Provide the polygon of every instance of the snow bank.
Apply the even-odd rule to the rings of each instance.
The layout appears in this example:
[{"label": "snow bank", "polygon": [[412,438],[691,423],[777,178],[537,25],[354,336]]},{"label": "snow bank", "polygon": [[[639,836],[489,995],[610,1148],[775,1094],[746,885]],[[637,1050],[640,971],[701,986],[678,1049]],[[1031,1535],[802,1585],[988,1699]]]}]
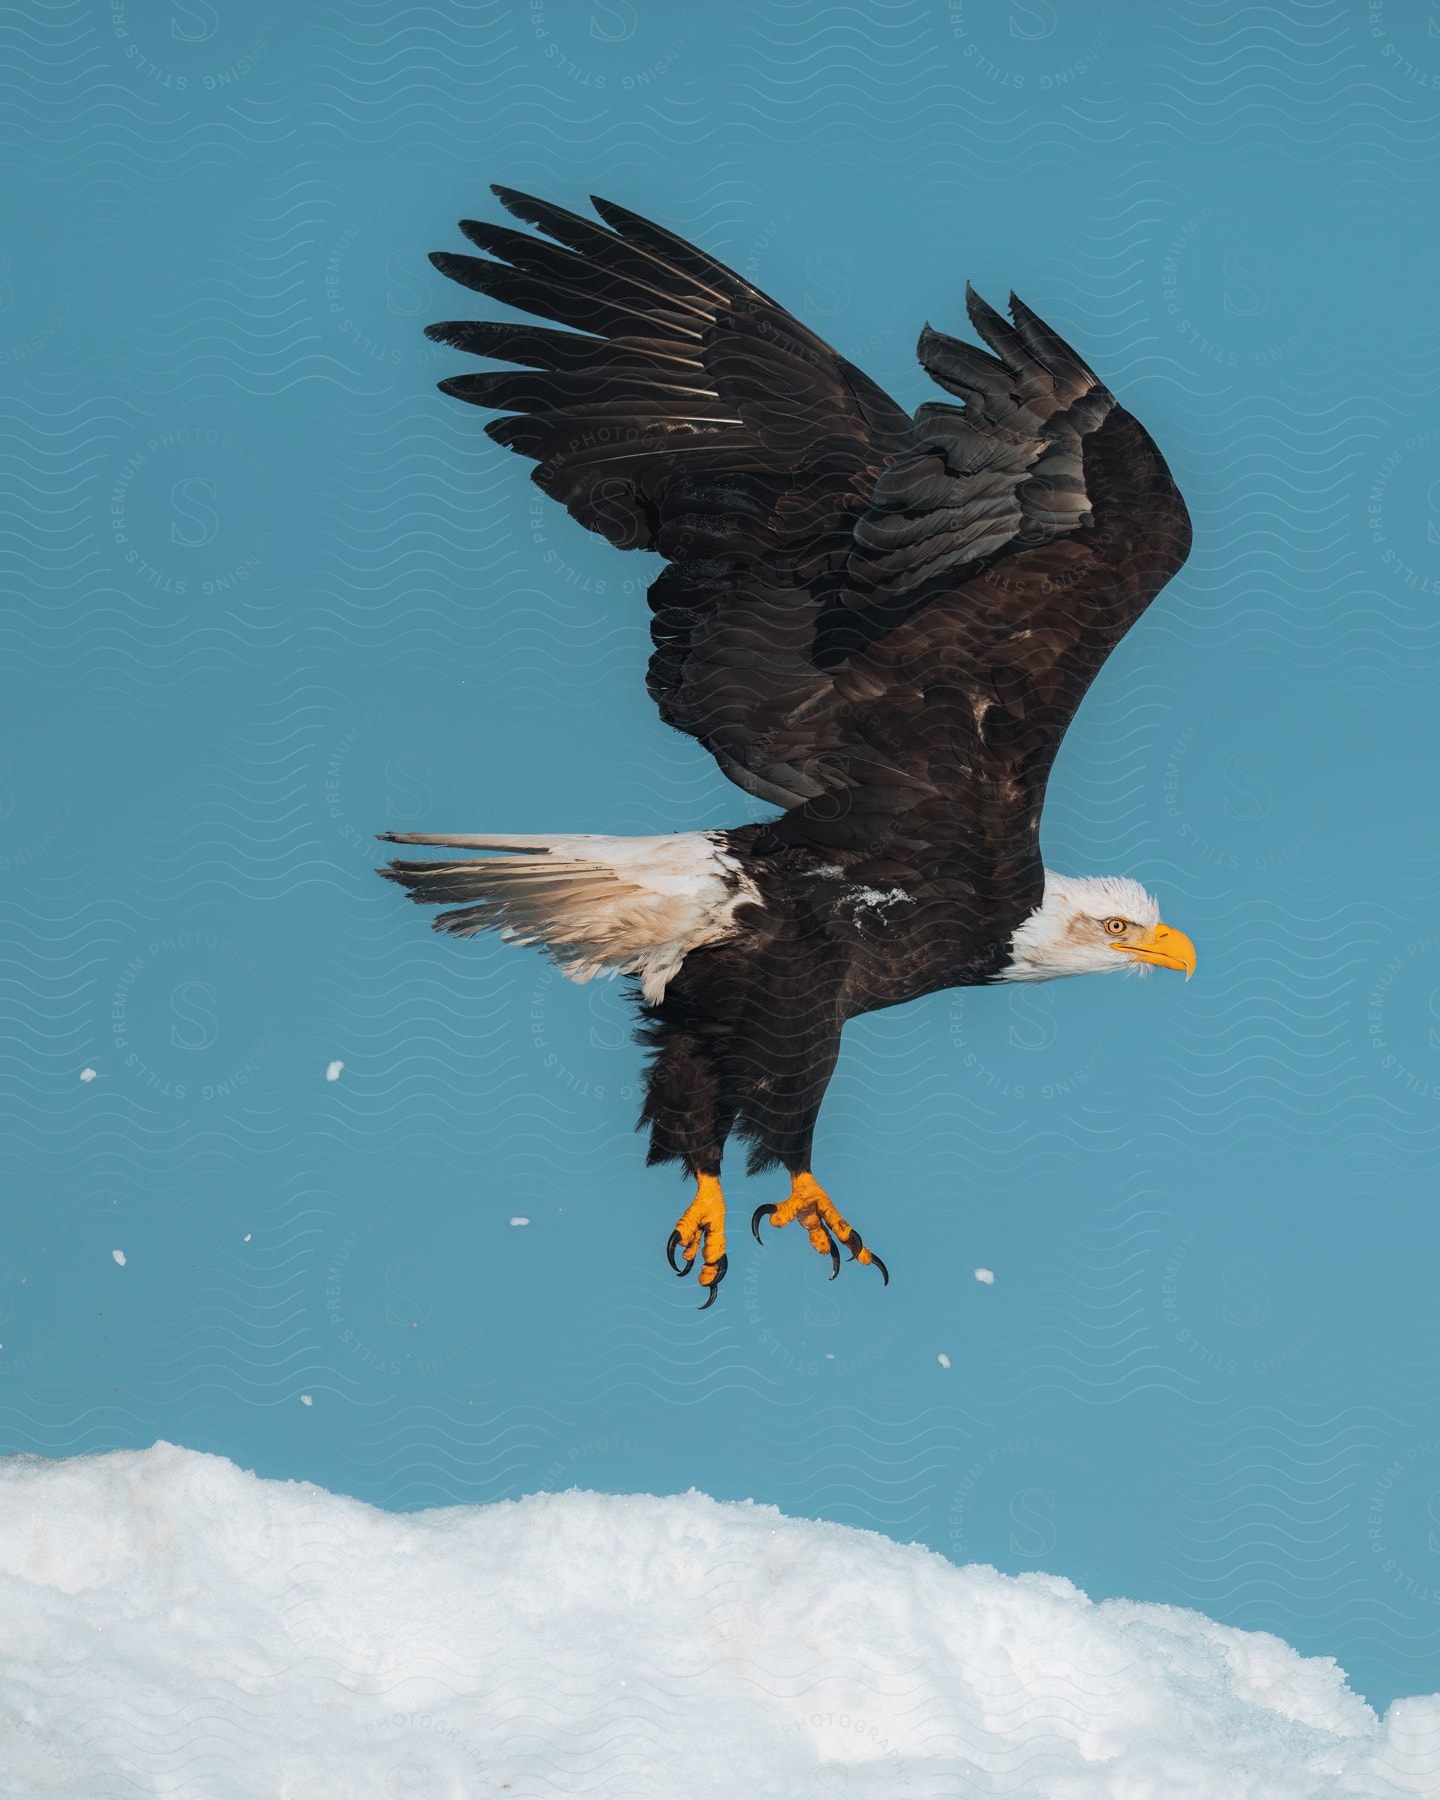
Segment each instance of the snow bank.
[{"label": "snow bank", "polygon": [[564,1495],[398,1516],[305,1485],[261,1480],[218,1458],[159,1444],[150,1450],[65,1459],[0,1458],[0,1795],[322,1800],[415,1795],[526,1800],[716,1800],[1013,1796],[1018,1800],[1313,1800],[1440,1793],[1440,1696],[1397,1703],[1381,1724],[1328,1659],[1305,1659],[1276,1637],[1224,1628],[1191,1611],[1125,1602],[1093,1603],[1061,1578],[1006,1578],[874,1535],[706,1499]]}]

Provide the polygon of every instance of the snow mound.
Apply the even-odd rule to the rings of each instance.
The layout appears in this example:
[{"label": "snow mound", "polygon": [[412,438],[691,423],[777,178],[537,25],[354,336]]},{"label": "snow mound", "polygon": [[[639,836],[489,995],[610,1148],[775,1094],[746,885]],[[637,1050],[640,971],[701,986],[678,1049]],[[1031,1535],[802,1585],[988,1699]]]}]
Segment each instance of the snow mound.
[{"label": "snow mound", "polygon": [[1276,1637],[1223,1627],[1192,1611],[1120,1601],[1094,1603],[1059,1577],[1008,1578],[872,1534],[708,1499],[558,1495],[397,1516],[307,1485],[258,1479],[224,1460],[161,1443],[146,1451],[0,1463],[0,1795],[94,1800],[102,1794],[231,1800],[514,1794],[517,1800],[737,1800],[743,1796],[1054,1800],[1320,1800],[1440,1793],[1440,1696],[1397,1702],[1381,1723],[1329,1659],[1306,1659]]}]

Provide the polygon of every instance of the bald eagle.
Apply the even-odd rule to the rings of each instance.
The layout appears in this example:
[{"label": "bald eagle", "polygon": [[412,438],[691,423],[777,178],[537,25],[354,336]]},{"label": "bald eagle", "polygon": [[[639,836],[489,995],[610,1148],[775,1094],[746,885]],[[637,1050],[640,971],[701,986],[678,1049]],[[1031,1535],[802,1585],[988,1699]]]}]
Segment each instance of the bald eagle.
[{"label": "bald eagle", "polygon": [[702,250],[620,206],[594,199],[599,222],[497,186],[502,206],[545,236],[469,220],[459,227],[484,256],[435,253],[434,266],[467,288],[553,324],[459,321],[430,326],[432,340],[516,367],[457,375],[439,383],[448,395],[504,414],[485,426],[492,439],[534,462],[537,485],[617,548],[657,551],[668,563],[649,591],[653,646],[647,684],[665,722],[698,740],[738,786],[779,810],[762,823],[665,836],[385,833],[387,841],[485,853],[442,861],[394,861],[381,872],[442,912],[435,929],[463,937],[494,926],[509,940],[540,946],[575,981],[618,972],[637,978],[641,1039],[652,1048],[640,1126],[650,1128],[650,1163],[681,1163],[696,1187],[666,1246],[671,1268],[686,1277],[698,1259],[708,1308],[727,1270],[721,1154],[732,1133],[749,1142],[751,1174],[781,1164],[792,1178],[788,1199],[756,1209],[751,1227],[800,1225],[816,1252],[885,1269],[811,1171],[812,1137],[847,1019],[948,988],[1157,967],[1193,972],[1195,949],[1136,881],[1053,874],[1043,866],[1038,829],[1048,778],[1065,729],[1108,654],[1185,561],[1192,537],[1187,511],[1156,444],[1063,340],[1012,294],[1007,320],[967,287],[967,315],[985,350],[925,326],[917,343],[921,367],[956,403],[929,400],[912,415],[775,301]]}]

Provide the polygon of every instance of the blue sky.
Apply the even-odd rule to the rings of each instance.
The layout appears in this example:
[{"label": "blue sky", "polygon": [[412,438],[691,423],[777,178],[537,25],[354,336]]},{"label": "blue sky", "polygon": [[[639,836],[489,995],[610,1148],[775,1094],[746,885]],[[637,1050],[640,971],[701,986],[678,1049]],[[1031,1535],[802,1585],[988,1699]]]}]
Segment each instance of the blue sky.
[{"label": "blue sky", "polygon": [[[1440,1143],[1440,928],[1435,924],[1440,431],[1434,315],[1438,32],[1427,8],[975,5],[637,7],[626,4],[228,9],[178,0],[168,7],[61,5],[9,25],[24,100],[2,127],[37,178],[5,199],[0,375],[9,390],[2,783],[7,1227],[0,1245],[0,1449],[62,1454],[168,1439],[402,1508],[576,1485],[749,1496],[1106,1593],[1182,1603],[1338,1657],[1372,1700],[1433,1684],[1440,1589],[1440,1377],[1433,1172]],[[937,997],[851,1026],[818,1137],[816,1169],[893,1271],[890,1290],[852,1268],[834,1285],[795,1235],[735,1239],[723,1301],[702,1318],[662,1257],[684,1191],[632,1134],[640,1066],[619,989],[570,987],[531,952],[441,940],[372,870],[377,829],[662,831],[741,821],[759,810],[653,714],[642,685],[651,559],[622,555],[573,525],[433,382],[463,363],[420,331],[470,304],[424,262],[466,216],[494,217],[492,179],[578,206],[597,190],[692,236],[781,299],[909,405],[931,396],[912,354],[921,324],[961,330],[964,280],[997,301],[1012,287],[1078,346],[1165,449],[1197,524],[1192,562],[1111,660],[1064,745],[1044,823],[1051,867],[1138,875],[1200,947],[1198,976]],[[736,1175],[736,1218],[780,1191]]]}]

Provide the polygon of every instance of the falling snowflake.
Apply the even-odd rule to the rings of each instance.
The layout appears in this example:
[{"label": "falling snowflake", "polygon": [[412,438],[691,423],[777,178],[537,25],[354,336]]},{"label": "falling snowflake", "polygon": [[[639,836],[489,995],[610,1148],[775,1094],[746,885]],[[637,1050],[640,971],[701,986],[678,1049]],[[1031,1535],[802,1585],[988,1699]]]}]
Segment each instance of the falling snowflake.
[{"label": "falling snowflake", "polygon": [[974,1277],[977,1281],[987,1285],[995,1285],[995,1276],[992,1270],[977,1267],[974,1271]]},{"label": "falling snowflake", "polygon": [[83,1083],[88,1083],[96,1079],[97,1073],[93,1068],[88,1066],[80,1072],[79,1080]]},{"label": "falling snowflake", "polygon": [[332,1083],[338,1081],[345,1066],[344,1062],[340,1060],[332,1060],[327,1065],[325,1072],[325,1080]]},{"label": "falling snowflake", "polygon": [[125,1267],[127,1260],[126,1255],[123,1250],[117,1248],[112,1250],[111,1254],[114,1261],[118,1266]]},{"label": "falling snowflake", "polygon": [[940,1366],[944,1369],[950,1369],[952,1365],[951,1360],[948,1354],[942,1352],[937,1354],[937,1360]]}]

